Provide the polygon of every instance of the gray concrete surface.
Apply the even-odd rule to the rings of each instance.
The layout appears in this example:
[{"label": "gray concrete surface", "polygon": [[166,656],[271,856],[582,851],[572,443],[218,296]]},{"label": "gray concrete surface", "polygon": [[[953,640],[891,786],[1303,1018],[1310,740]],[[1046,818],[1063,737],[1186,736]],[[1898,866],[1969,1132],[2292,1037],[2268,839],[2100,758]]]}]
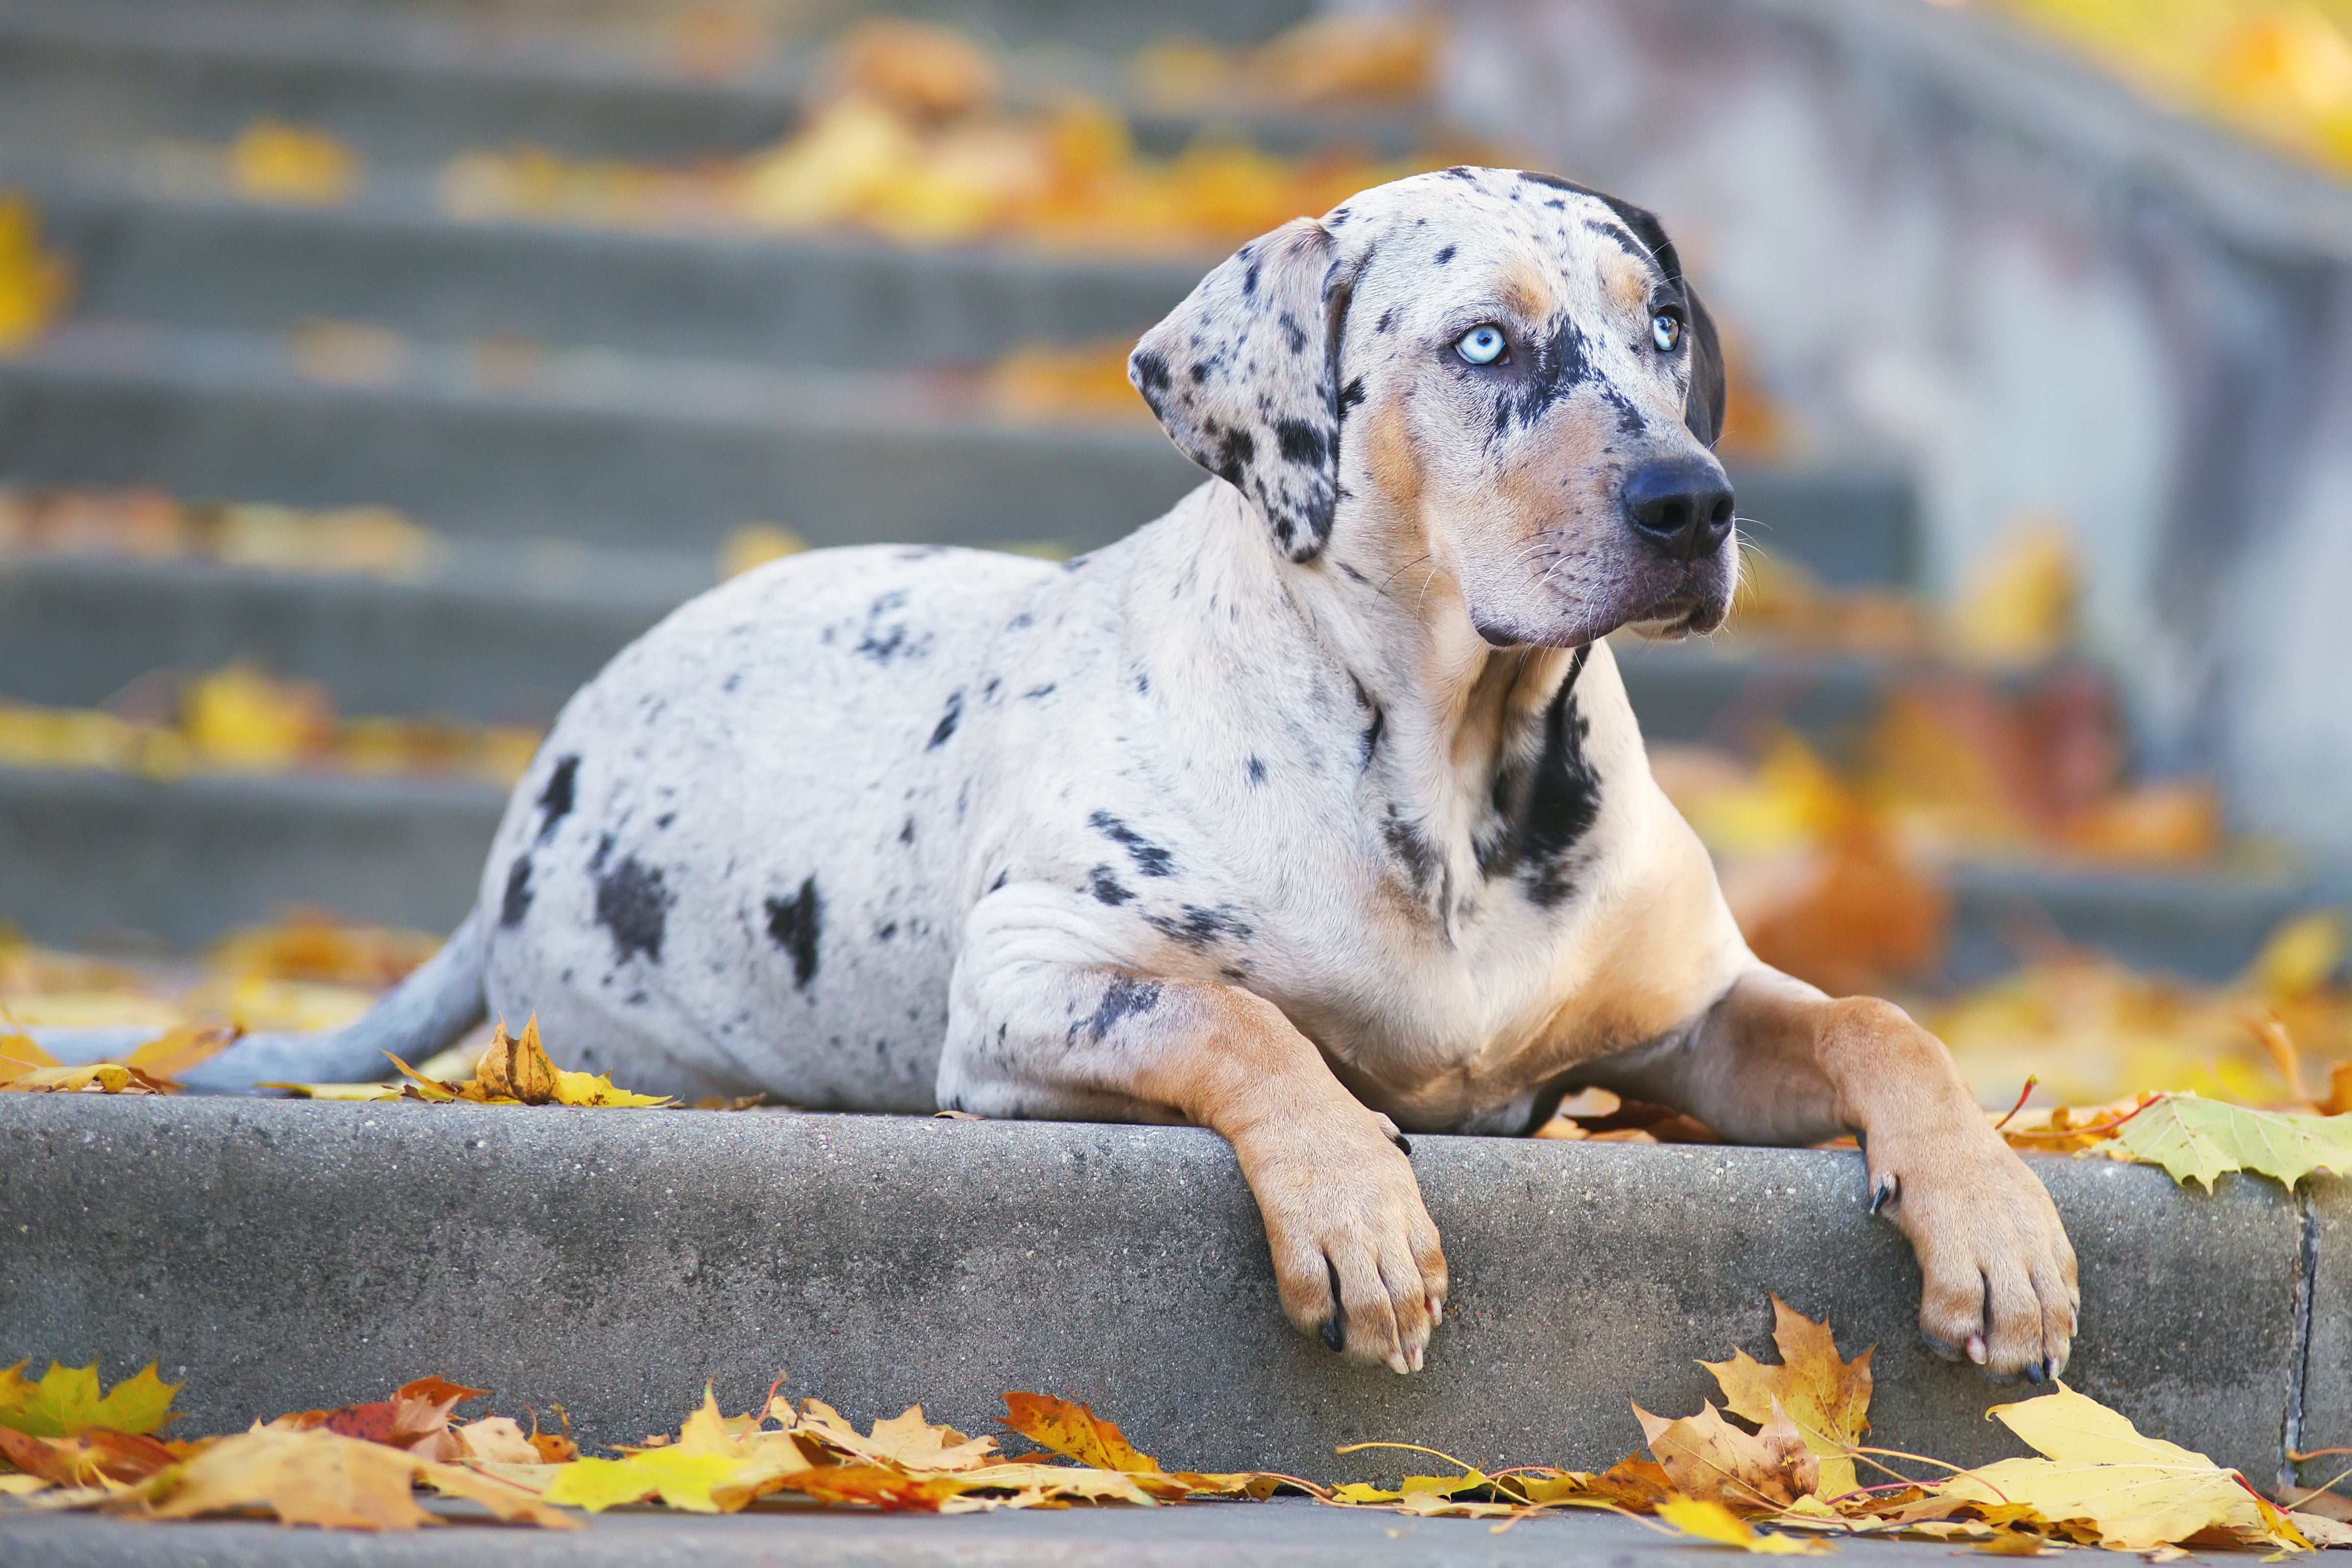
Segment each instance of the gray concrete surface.
[{"label": "gray concrete surface", "polygon": [[510,539],[552,534],[594,543],[709,549],[747,521],[782,521],[815,544],[894,540],[966,543],[1055,540],[1084,547],[1108,542],[1161,512],[1202,477],[1150,426],[1022,426],[985,416],[966,390],[900,376],[781,371],[718,362],[633,359],[595,350],[551,363],[520,385],[503,382],[462,348],[434,344],[398,360],[382,380],[328,382],[298,374],[293,347],[279,337],[125,324],[73,323],[0,368],[0,470],[21,484],[154,484],[179,495],[318,505],[390,504],[449,532]]},{"label": "gray concrete surface", "polygon": [[70,945],[198,948],[233,927],[277,918],[289,905],[325,905],[352,919],[439,931],[451,930],[472,905],[483,860],[508,792],[502,785],[461,779],[204,775],[169,782],[76,769],[0,770],[0,918],[36,940]]},{"label": "gray concrete surface", "polygon": [[[1525,1568],[1565,1563],[1622,1568],[1696,1568],[1731,1561],[1721,1548],[1672,1540],[1634,1521],[1594,1513],[1527,1521],[1498,1535],[1486,1521],[1413,1520],[1381,1510],[1328,1509],[1300,1498],[1258,1504],[1204,1504],[1147,1510],[1109,1508],[941,1517],[799,1510],[716,1518],[609,1512],[578,1533],[476,1528],[372,1537],[225,1521],[166,1525],[0,1514],[0,1564],[9,1568],[137,1568],[161,1562],[213,1568],[389,1568],[429,1564],[438,1568],[746,1568],[787,1563],[818,1568],[908,1568],[1003,1564],[1004,1568],[1188,1568],[1211,1561],[1234,1568],[1303,1568],[1306,1564],[1358,1563],[1387,1568]],[[1866,1540],[1843,1542],[1835,1562],[1857,1568],[1924,1568],[1950,1562],[1954,1551],[1942,1544]]]},{"label": "gray concrete surface", "polygon": [[[0,1167],[26,1194],[0,1228],[0,1358],[97,1359],[116,1377],[153,1358],[185,1388],[191,1431],[230,1429],[278,1412],[373,1396],[429,1371],[494,1389],[501,1410],[561,1402],[592,1443],[673,1428],[711,1379],[725,1405],[749,1407],[777,1375],[865,1421],[916,1403],[968,1431],[991,1428],[1005,1390],[1035,1389],[1088,1401],[1169,1465],[1276,1468],[1331,1479],[1399,1473],[1392,1458],[1335,1458],[1333,1446],[1374,1438],[1425,1442],[1475,1464],[1607,1465],[1641,1443],[1628,1399],[1662,1413],[1693,1413],[1715,1385],[1695,1361],[1769,1349],[1769,1292],[1831,1323],[1848,1354],[1875,1343],[1874,1441],[1967,1464],[2015,1450],[1986,1407],[2029,1393],[1934,1359],[1916,1334],[1917,1273],[1898,1234],[1865,1214],[1858,1156],[1842,1153],[1419,1138],[1413,1158],[1457,1283],[1426,1372],[1411,1379],[1348,1366],[1289,1328],[1276,1304],[1261,1226],[1228,1148],[1205,1131],[754,1113],[595,1112],[387,1105],[0,1096]],[[2083,1333],[2068,1380],[2155,1432],[2272,1481],[2299,1385],[2308,1429],[2343,1421],[2342,1383],[2301,1383],[2305,1252],[2302,1211],[2273,1184],[2230,1177],[2208,1198],[2145,1166],[2039,1161],[2084,1262]]]},{"label": "gray concrete surface", "polygon": [[1020,344],[1134,338],[1181,299],[1219,255],[1168,262],[1083,258],[979,247],[907,247],[847,237],[638,232],[555,224],[454,221],[440,214],[427,170],[408,180],[380,178],[348,206],[273,207],[221,197],[139,195],[135,179],[60,177],[52,156],[0,171],[39,200],[46,240],[75,263],[79,315],[258,331],[282,330],[310,317],[365,321],[431,340],[499,335],[661,355],[698,355],[867,370],[989,363]]},{"label": "gray concrete surface", "polygon": [[[2306,1268],[2313,1285],[2304,1351],[2304,1399],[2291,1413],[2288,1447],[2299,1451],[2352,1448],[2352,1181],[2339,1175],[2309,1178],[2306,1187]],[[2305,1486],[2324,1486],[2352,1468],[2352,1451],[2312,1458],[2296,1467],[2296,1479]],[[2339,1482],[2335,1489],[2352,1494],[2352,1482]]]}]

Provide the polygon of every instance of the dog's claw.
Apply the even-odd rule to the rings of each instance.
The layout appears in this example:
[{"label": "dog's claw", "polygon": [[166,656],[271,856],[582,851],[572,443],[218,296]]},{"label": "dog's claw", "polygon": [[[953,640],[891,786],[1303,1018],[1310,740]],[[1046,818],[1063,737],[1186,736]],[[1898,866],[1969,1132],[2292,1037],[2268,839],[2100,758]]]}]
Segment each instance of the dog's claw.
[{"label": "dog's claw", "polygon": [[2028,1382],[2038,1384],[2045,1381],[2047,1360],[2029,1363],[2021,1369],[2022,1374]]},{"label": "dog's claw", "polygon": [[1966,1349],[1969,1359],[1980,1367],[1988,1363],[1988,1351],[1984,1336],[1973,1333],[1967,1342]]},{"label": "dog's claw", "polygon": [[1335,1353],[1343,1352],[1347,1342],[1344,1309],[1338,1265],[1327,1258],[1332,1309],[1332,1314],[1322,1326],[1321,1336],[1328,1348]]},{"label": "dog's claw", "polygon": [[1899,1187],[1898,1177],[1890,1173],[1880,1177],[1874,1189],[1867,1211],[1872,1215],[1875,1215],[1895,1199]]},{"label": "dog's claw", "polygon": [[1401,1132],[1391,1133],[1391,1141],[1400,1152],[1409,1158],[1412,1155],[1412,1148],[1408,1139]]}]

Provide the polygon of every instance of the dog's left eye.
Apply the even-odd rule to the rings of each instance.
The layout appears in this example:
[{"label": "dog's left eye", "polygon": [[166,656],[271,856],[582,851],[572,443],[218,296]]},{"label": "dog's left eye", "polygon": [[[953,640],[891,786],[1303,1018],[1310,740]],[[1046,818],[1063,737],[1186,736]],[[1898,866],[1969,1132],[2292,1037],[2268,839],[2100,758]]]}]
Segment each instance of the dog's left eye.
[{"label": "dog's left eye", "polygon": [[1507,341],[1499,327],[1486,323],[1473,329],[1462,336],[1455,344],[1457,353],[1466,362],[1477,365],[1491,364],[1502,355],[1507,346]]},{"label": "dog's left eye", "polygon": [[1671,354],[1676,350],[1681,340],[1683,326],[1680,318],[1669,311],[1661,311],[1654,315],[1651,324],[1653,342],[1660,353]]}]

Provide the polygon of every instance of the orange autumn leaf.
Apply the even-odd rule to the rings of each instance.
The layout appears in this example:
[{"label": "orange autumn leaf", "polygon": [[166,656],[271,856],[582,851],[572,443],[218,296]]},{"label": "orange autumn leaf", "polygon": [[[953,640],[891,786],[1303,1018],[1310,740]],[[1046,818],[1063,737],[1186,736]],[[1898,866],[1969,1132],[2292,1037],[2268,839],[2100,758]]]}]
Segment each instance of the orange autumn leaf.
[{"label": "orange autumn leaf", "polygon": [[1821,1494],[1832,1497],[1853,1490],[1857,1484],[1851,1452],[1869,1428],[1867,1412],[1873,1388],[1870,1363],[1874,1346],[1849,1363],[1839,1356],[1826,1321],[1809,1321],[1774,1295],[1775,1338],[1783,1363],[1769,1367],[1737,1349],[1727,1362],[1701,1363],[1716,1377],[1729,1413],[1762,1426],[1772,1418],[1777,1402],[1821,1462]]},{"label": "orange autumn leaf", "polygon": [[285,1523],[374,1531],[415,1529],[433,1521],[412,1495],[416,1481],[479,1502],[499,1518],[554,1528],[573,1528],[576,1522],[522,1489],[463,1468],[433,1463],[407,1451],[324,1430],[265,1427],[223,1438],[199,1454],[103,1502],[107,1510],[169,1521],[265,1508]]},{"label": "orange autumn leaf", "polygon": [[1088,1405],[1032,1393],[1015,1392],[1003,1395],[1009,1411],[1003,1424],[1044,1447],[1094,1468],[1132,1473],[1159,1473],[1161,1468],[1155,1458],[1133,1448],[1115,1423],[1097,1415]]},{"label": "orange autumn leaf", "polygon": [[1776,1400],[1768,1422],[1753,1436],[1727,1422],[1710,1401],[1697,1415],[1668,1421],[1634,1405],[1651,1450],[1679,1492],[1688,1497],[1748,1510],[1780,1509],[1820,1489],[1820,1462]]}]

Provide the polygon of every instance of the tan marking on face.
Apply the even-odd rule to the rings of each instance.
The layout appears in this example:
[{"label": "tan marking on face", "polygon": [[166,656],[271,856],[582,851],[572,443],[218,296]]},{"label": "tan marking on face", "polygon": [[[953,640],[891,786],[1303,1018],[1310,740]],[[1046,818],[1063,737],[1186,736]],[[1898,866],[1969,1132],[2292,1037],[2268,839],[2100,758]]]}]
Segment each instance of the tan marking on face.
[{"label": "tan marking on face", "polygon": [[1496,486],[1496,510],[1511,519],[1517,534],[1523,537],[1559,526],[1571,511],[1590,511],[1601,499],[1609,453],[1604,427],[1609,416],[1595,390],[1583,387],[1553,406],[1538,426],[1517,437],[1517,454],[1508,464]]},{"label": "tan marking on face", "polygon": [[1506,310],[1526,321],[1543,321],[1558,312],[1559,304],[1550,280],[1542,270],[1530,262],[1519,260],[1512,263],[1502,278],[1497,296]]},{"label": "tan marking on face", "polygon": [[1350,425],[1364,429],[1367,465],[1382,497],[1402,510],[1417,506],[1422,491],[1422,473],[1403,400],[1391,395],[1378,398],[1369,416],[1350,421]]},{"label": "tan marking on face", "polygon": [[1612,248],[1602,256],[1600,263],[1603,287],[1612,301],[1629,313],[1644,311],[1654,283],[1651,275],[1628,256]]}]

